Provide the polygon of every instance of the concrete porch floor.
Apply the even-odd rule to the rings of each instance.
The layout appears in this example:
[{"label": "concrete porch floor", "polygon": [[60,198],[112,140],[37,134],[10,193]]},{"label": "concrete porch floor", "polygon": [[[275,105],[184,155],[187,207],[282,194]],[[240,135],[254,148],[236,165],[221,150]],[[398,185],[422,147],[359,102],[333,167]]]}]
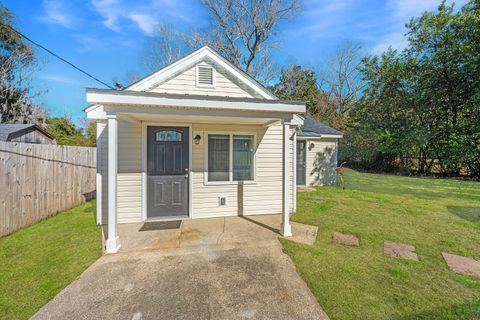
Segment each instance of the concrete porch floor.
[{"label": "concrete porch floor", "polygon": [[[269,244],[280,236],[279,229],[281,221],[281,215],[258,215],[255,216],[225,217],[183,220],[179,228],[160,230],[140,230],[145,223],[125,224],[118,224],[118,231],[121,247],[119,253],[144,251],[163,250],[182,248],[192,250],[213,249],[232,249],[241,245],[262,245]],[[318,227],[291,222],[293,236],[287,239],[297,242],[312,245],[316,238]]]}]

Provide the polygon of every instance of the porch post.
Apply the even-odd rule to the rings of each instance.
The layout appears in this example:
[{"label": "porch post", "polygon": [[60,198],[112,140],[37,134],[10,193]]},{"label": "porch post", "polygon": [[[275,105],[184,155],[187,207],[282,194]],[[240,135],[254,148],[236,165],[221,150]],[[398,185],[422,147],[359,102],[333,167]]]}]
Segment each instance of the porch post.
[{"label": "porch post", "polygon": [[105,124],[97,121],[96,126],[96,221],[97,225],[102,225],[102,135],[105,128]]},{"label": "porch post", "polygon": [[108,187],[108,237],[106,241],[106,253],[115,253],[120,249],[119,239],[117,233],[117,147],[118,121],[116,115],[109,115],[108,118]]},{"label": "porch post", "polygon": [[293,213],[297,212],[296,211],[297,197],[297,153],[297,128],[296,126],[293,135],[292,144],[292,158],[293,166],[292,164],[293,172],[293,189],[292,187],[293,196],[292,194],[293,200]]},{"label": "porch post", "polygon": [[290,201],[289,192],[290,166],[289,164],[290,150],[289,146],[290,142],[290,122],[283,121],[282,125],[283,129],[283,195],[282,200],[283,204],[282,213],[282,217],[281,232],[282,236],[287,237],[292,235],[290,222],[289,219],[289,207]]}]

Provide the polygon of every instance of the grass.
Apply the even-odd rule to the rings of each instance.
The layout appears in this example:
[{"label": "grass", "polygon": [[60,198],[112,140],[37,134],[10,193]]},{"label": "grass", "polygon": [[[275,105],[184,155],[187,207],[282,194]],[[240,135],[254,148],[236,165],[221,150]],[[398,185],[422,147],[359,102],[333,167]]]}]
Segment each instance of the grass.
[{"label": "grass", "polygon": [[[347,169],[346,176],[347,189],[343,190],[333,187],[322,187],[313,192],[299,193],[297,213],[292,217],[293,221],[319,226],[319,232],[314,246],[298,244],[287,240],[281,240],[285,249],[310,288],[331,319],[480,319],[480,277],[460,276],[448,270],[440,253],[444,251],[480,259],[480,183],[454,180],[426,179],[360,173]],[[388,240],[415,245],[420,262],[384,257],[383,252],[383,240]],[[333,244],[331,238],[334,231],[356,234],[360,240],[360,247],[349,247]]]},{"label": "grass", "polygon": [[0,319],[27,319],[75,279],[90,265],[101,256],[101,239],[100,228],[95,225],[95,200],[61,213],[0,239]]}]

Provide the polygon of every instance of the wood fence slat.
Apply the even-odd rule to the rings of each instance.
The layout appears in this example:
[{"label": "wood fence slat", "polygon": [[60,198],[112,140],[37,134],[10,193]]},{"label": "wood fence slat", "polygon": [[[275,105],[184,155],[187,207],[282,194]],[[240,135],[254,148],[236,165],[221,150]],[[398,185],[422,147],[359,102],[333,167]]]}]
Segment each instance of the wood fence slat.
[{"label": "wood fence slat", "polygon": [[87,147],[33,144],[8,142],[0,142],[0,238],[19,229],[35,223],[40,220],[77,205],[87,200],[87,196],[94,194],[96,178],[96,149]]}]

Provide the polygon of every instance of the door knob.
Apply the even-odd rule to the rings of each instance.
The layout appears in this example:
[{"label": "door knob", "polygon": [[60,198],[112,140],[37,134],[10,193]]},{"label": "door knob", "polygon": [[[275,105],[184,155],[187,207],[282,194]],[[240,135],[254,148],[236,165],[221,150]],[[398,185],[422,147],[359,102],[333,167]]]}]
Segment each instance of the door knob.
[{"label": "door knob", "polygon": [[188,175],[189,177],[188,173],[183,176],[185,177],[183,178],[188,179]]}]

